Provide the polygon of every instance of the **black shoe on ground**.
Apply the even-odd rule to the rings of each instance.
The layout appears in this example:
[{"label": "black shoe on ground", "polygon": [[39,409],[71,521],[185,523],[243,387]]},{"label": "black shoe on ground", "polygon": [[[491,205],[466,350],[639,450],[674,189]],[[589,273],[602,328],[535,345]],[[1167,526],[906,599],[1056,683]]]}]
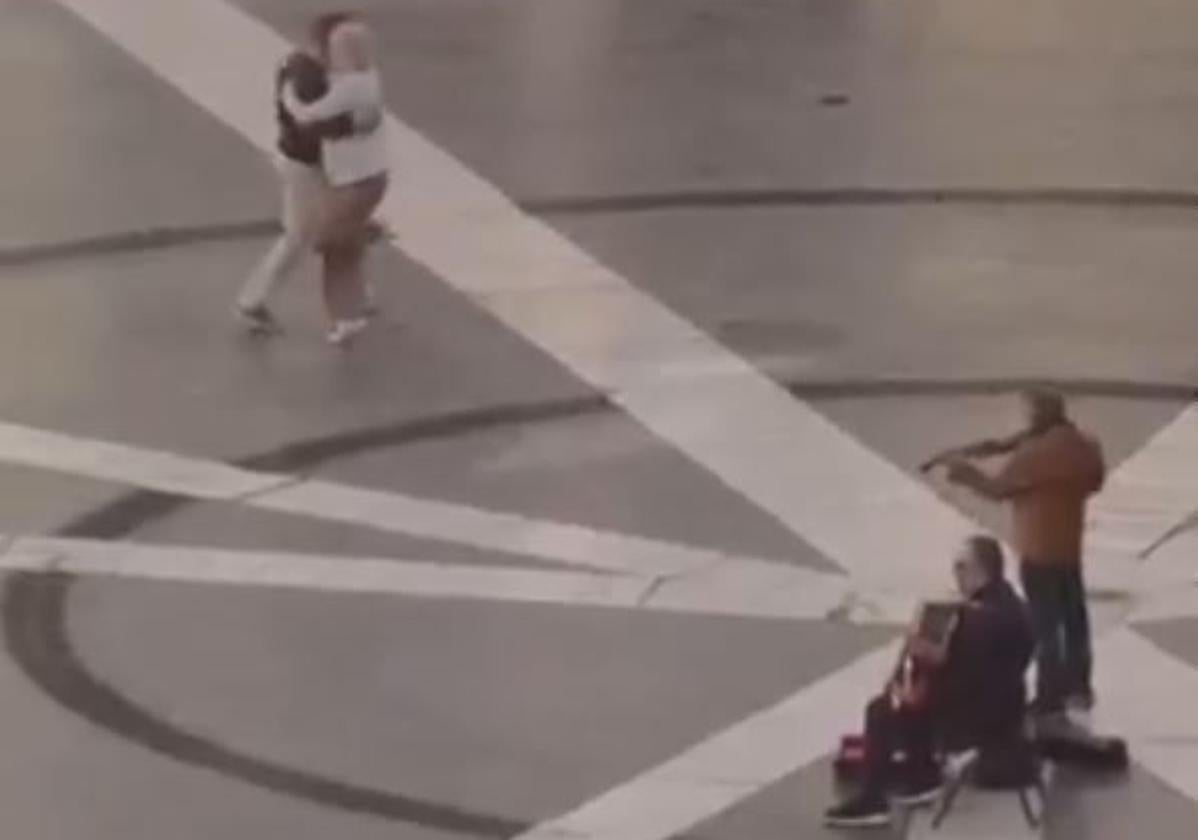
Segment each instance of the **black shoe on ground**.
[{"label": "black shoe on ground", "polygon": [[281,332],[281,326],[270,311],[263,305],[259,304],[254,306],[247,307],[239,305],[235,307],[235,317],[252,333],[265,335]]},{"label": "black shoe on ground", "polygon": [[903,806],[912,807],[930,804],[938,799],[943,789],[943,779],[939,771],[930,771],[919,775],[901,779],[891,795],[892,800]]},{"label": "black shoe on ground", "polygon": [[827,810],[824,819],[825,825],[844,828],[871,828],[884,827],[890,825],[890,811],[888,803],[884,797],[868,795],[859,795]]}]

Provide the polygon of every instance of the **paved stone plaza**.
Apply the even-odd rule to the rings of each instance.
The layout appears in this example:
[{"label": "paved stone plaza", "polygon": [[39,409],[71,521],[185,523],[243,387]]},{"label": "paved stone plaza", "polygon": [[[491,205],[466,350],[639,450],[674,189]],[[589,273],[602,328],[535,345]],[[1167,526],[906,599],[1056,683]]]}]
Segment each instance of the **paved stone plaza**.
[{"label": "paved stone plaza", "polygon": [[[486,838],[490,840],[791,840],[842,836],[819,824],[832,793],[828,754],[893,662],[895,638],[917,599],[947,587],[953,548],[973,528],[1006,531],[1003,515],[917,469],[934,450],[1014,427],[1021,384],[1052,381],[1106,448],[1112,475],[1091,510],[1088,565],[1097,638],[1098,727],[1127,736],[1135,763],[1128,777],[1101,781],[1057,774],[1041,836],[1062,840],[1189,840],[1198,818],[1198,533],[1186,526],[1198,502],[1198,8],[1176,0],[359,0],[382,45],[393,182],[379,215],[395,236],[369,256],[382,313],[358,344],[341,351],[324,342],[315,263],[277,296],[284,334],[265,340],[242,335],[229,317],[235,292],[273,236],[277,203],[270,85],[274,64],[326,3],[302,0],[0,0],[5,152],[0,168],[0,534],[5,654],[0,660],[0,805],[4,837],[25,840]],[[941,838],[1028,837],[1014,810],[988,834],[949,819]]]}]

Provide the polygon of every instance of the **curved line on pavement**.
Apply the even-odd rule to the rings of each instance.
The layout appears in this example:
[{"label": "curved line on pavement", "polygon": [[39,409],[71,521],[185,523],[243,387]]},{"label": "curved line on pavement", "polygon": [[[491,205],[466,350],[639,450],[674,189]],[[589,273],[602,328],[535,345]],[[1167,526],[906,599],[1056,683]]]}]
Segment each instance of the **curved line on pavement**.
[{"label": "curved line on pavement", "polygon": [[[603,395],[590,395],[535,403],[506,404],[451,412],[296,441],[271,450],[232,461],[231,465],[250,470],[294,474],[309,471],[328,461],[369,451],[447,438],[511,425],[541,423],[610,411],[614,408]],[[189,497],[153,490],[134,490],[79,516],[59,529],[59,535],[103,539],[119,538],[149,523],[165,517],[196,500]]]},{"label": "curved line on pavement", "polygon": [[54,260],[101,256],[198,244],[265,237],[279,232],[280,226],[276,220],[265,219],[219,224],[152,228],[46,243],[13,246],[0,248],[0,267],[14,267]]},{"label": "curved line on pavement", "polygon": [[831,187],[827,188],[732,188],[665,191],[612,195],[548,197],[527,199],[517,202],[528,213],[547,216],[573,216],[678,210],[806,207],[903,206],[920,205],[1037,206],[1075,208],[1100,207],[1139,209],[1198,209],[1198,192],[1134,188],[1082,188],[1060,187],[996,188],[987,187],[909,188]]},{"label": "curved line on pavement", "polygon": [[189,732],[161,718],[132,701],[91,673],[76,653],[67,633],[66,609],[73,578],[64,574],[16,574],[5,587],[3,611],[7,650],[28,677],[59,704],[101,728],[156,753],[187,764],[202,767],[276,793],[284,794],[335,809],[412,823],[449,832],[492,838],[508,838],[527,829],[528,823],[472,812],[439,803],[343,782],[239,752],[216,741]]},{"label": "curved line on pavement", "polygon": [[[529,197],[513,201],[521,211],[544,219],[693,210],[727,210],[756,208],[944,206],[1098,208],[1198,210],[1198,192],[1133,188],[1099,188],[1037,187],[1004,189],[984,187],[936,188],[874,188],[870,187],[812,188],[741,188],[733,187],[603,195]],[[150,228],[54,242],[0,246],[0,267],[18,266],[53,260],[95,256],[273,235],[281,229],[276,219],[255,219],[230,223]]]}]

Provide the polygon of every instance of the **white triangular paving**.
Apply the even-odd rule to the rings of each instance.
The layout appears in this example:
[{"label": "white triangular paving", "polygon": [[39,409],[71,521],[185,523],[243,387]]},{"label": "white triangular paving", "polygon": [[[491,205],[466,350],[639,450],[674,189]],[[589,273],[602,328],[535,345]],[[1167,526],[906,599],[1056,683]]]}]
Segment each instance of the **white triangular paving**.
[{"label": "white triangular paving", "polygon": [[333,482],[244,469],[220,462],[0,422],[0,461],[58,471],[201,500],[235,502],[260,509],[358,525],[385,532],[412,535],[520,555],[525,555],[590,569],[654,577],[683,574],[741,562],[749,569],[779,567],[797,583],[837,577],[808,569],[671,542],[391,492],[354,487]]},{"label": "white triangular paving", "polygon": [[[761,619],[821,620],[840,613],[846,601],[847,580],[812,574],[804,591],[790,590],[794,597],[772,601],[723,598],[705,586],[679,597],[670,588],[687,577],[659,578],[637,575],[530,569],[274,551],[252,551],[55,537],[25,536],[0,539],[0,572],[36,572],[259,587],[303,589],[322,592],[391,594],[422,598],[519,602],[671,613],[751,617]],[[862,623],[887,620],[874,615],[845,613],[840,620]]]},{"label": "white triangular paving", "polygon": [[1100,702],[1095,709],[1094,720],[1098,731],[1116,733],[1128,740],[1133,759],[1172,789],[1198,802],[1198,688],[1198,672],[1190,664],[1176,658],[1129,628],[1123,628],[1105,635],[1096,646],[1095,684]]}]

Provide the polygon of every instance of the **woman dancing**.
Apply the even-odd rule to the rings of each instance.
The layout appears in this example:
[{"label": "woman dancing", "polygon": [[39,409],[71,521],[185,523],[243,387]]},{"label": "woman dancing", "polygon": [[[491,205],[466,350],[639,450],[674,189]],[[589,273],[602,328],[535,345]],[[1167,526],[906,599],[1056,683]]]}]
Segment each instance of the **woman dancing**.
[{"label": "woman dancing", "polygon": [[388,186],[387,144],[382,116],[383,102],[381,81],[376,67],[373,33],[361,19],[340,15],[328,32],[325,52],[329,75],[328,92],[321,98],[305,103],[291,84],[286,84],[281,95],[285,109],[301,124],[313,125],[350,113],[356,130],[347,136],[321,137],[323,164],[329,184],[321,202],[316,246],[324,256],[323,291],[330,322],[329,341],[338,346],[348,344],[368,324],[368,304],[362,270],[365,247],[377,231],[371,226],[371,216],[382,200]]}]

